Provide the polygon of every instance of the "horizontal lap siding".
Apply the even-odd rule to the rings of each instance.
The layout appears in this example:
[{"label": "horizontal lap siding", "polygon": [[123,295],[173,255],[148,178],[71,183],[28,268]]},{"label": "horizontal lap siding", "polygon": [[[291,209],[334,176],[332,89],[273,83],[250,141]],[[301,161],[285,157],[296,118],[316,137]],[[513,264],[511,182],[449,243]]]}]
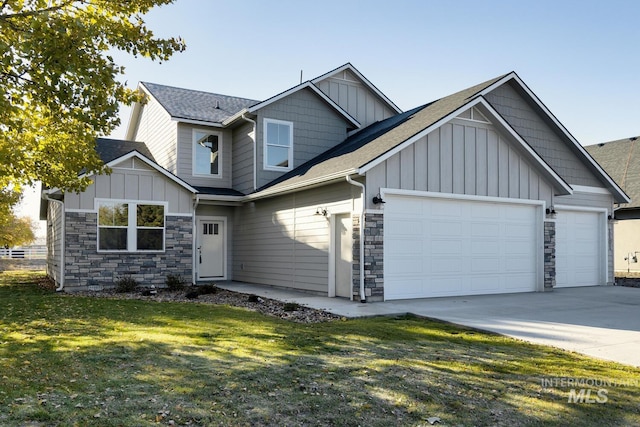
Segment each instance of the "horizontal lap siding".
[{"label": "horizontal lap siding", "polygon": [[250,135],[253,131],[253,125],[249,122],[233,130],[232,157],[232,163],[233,167],[232,174],[232,187],[236,190],[246,194],[254,190],[253,185],[253,179],[254,169],[253,165],[254,143]]},{"label": "horizontal lap siding", "polygon": [[[178,175],[188,183],[195,186],[200,186],[230,188],[232,180],[232,134],[230,130],[222,130],[218,128],[180,124],[177,131],[178,137]],[[209,177],[193,176],[193,130],[195,129],[206,131],[222,135],[222,141],[219,166],[222,168],[220,177]]]},{"label": "horizontal lap siding", "polygon": [[47,231],[46,239],[47,247],[47,274],[54,279],[56,283],[60,283],[61,278],[60,273],[62,258],[62,241],[63,237],[62,220],[63,216],[61,203],[49,202],[47,213],[47,223],[50,227]]},{"label": "horizontal lap siding", "polygon": [[140,121],[136,132],[134,136],[134,140],[144,142],[147,146],[158,164],[175,174],[176,172],[176,122],[172,121],[170,116],[158,102],[151,98],[148,103],[142,107]]},{"label": "horizontal lap siding", "polygon": [[593,186],[600,186],[601,182],[587,167],[575,152],[571,142],[554,130],[550,124],[542,120],[541,115],[534,106],[527,102],[510,83],[502,85],[484,96],[491,104],[506,120],[534,149],[552,168],[570,184]]},{"label": "horizontal lap siding", "polygon": [[552,188],[537,172],[510,140],[493,129],[491,125],[477,124],[460,120],[453,120],[430,133],[374,168],[367,173],[367,186],[369,207],[373,207],[370,200],[383,188],[395,188],[399,189],[485,196],[514,198],[551,201]]},{"label": "horizontal lap siding", "polygon": [[324,207],[330,212],[352,212],[351,185],[344,183],[265,200],[260,200],[246,204],[237,210],[235,222],[233,276],[235,280],[321,292],[328,292],[328,258],[330,242],[330,231],[329,218],[315,214],[317,207]]}]

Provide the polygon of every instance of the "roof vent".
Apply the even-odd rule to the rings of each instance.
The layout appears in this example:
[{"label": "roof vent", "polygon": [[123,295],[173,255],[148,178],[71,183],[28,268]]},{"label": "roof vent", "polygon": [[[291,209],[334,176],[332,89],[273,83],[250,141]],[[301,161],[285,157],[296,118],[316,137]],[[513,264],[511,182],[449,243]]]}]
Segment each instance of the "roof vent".
[{"label": "roof vent", "polygon": [[219,100],[216,99],[215,109],[220,109]]},{"label": "roof vent", "polygon": [[637,139],[637,137],[633,137],[629,138],[631,141],[636,141]]}]

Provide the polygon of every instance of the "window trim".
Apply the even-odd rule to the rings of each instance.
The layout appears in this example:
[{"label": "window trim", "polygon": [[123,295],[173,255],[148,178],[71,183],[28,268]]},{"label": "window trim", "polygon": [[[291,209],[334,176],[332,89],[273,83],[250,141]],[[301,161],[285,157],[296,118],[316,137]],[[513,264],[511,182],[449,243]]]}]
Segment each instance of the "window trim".
[{"label": "window trim", "polygon": [[[289,171],[293,169],[293,147],[294,149],[293,130],[294,125],[293,122],[275,119],[265,118],[263,120],[263,166],[264,170],[283,172],[284,171]],[[288,167],[282,167],[270,165],[268,163],[268,158],[267,154],[269,146],[283,147],[285,146],[274,144],[268,144],[267,137],[267,128],[269,123],[284,125],[289,126],[289,136],[291,144],[288,148],[289,149],[288,156]]]},{"label": "window trim", "polygon": [[[221,132],[203,128],[192,128],[192,141],[191,145],[192,151],[192,176],[196,177],[217,178],[222,178],[223,158],[223,133]],[[204,133],[210,135],[214,135],[218,137],[218,174],[210,174],[200,173],[196,171],[196,148],[197,142],[196,133]]]},{"label": "window trim", "polygon": [[[166,239],[168,202],[158,201],[137,200],[115,199],[109,199],[95,198],[96,226],[96,251],[99,253],[166,253]],[[126,227],[122,226],[116,228],[125,228],[127,231],[127,249],[100,249],[100,229],[109,227],[100,227],[100,207],[101,203],[107,203],[126,204],[128,211],[128,223]],[[137,233],[138,229],[160,229],[160,227],[146,227],[137,225],[137,209],[138,205],[148,205],[163,206],[162,249],[158,250],[139,250],[137,247]]]}]

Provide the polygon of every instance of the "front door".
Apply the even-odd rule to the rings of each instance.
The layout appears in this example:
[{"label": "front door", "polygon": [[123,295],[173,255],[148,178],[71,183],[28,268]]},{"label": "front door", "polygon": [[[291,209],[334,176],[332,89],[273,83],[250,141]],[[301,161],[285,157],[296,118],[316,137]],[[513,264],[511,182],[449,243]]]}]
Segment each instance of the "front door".
[{"label": "front door", "polygon": [[336,296],[341,297],[351,298],[353,285],[352,282],[352,253],[353,249],[352,230],[352,221],[351,214],[337,214],[335,217],[335,228],[334,232],[335,244],[335,292]]},{"label": "front door", "polygon": [[225,277],[225,232],[224,221],[216,220],[204,220],[202,219],[198,221],[198,244],[196,254],[197,258],[196,262],[198,274],[198,279],[217,278]]}]

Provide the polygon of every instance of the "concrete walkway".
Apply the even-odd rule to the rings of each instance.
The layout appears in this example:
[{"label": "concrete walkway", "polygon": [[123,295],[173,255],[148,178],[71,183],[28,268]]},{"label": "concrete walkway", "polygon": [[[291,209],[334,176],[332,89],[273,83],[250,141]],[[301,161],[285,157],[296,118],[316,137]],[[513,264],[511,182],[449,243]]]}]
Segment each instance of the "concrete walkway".
[{"label": "concrete walkway", "polygon": [[218,284],[226,289],[299,304],[352,318],[382,315],[414,314],[490,331],[531,342],[549,345],[595,357],[640,367],[640,288],[612,286],[556,289],[552,292],[436,298],[368,303],[361,303],[339,298],[329,298],[292,290],[233,282]]}]

